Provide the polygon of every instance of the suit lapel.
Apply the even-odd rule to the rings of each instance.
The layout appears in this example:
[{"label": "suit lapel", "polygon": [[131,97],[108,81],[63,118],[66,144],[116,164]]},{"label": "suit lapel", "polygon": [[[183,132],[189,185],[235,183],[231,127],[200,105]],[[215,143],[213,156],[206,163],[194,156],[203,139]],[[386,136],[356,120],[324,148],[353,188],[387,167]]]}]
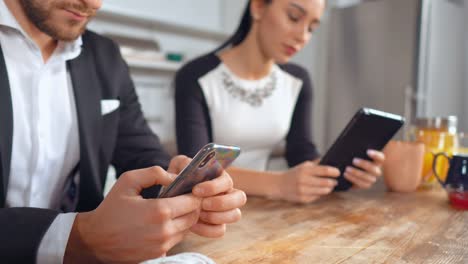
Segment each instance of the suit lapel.
[{"label": "suit lapel", "polygon": [[8,74],[2,50],[0,46],[0,208],[5,206],[6,193],[8,184],[11,162],[12,141],[13,133],[13,118],[12,103],[10,87],[8,78]]},{"label": "suit lapel", "polygon": [[78,210],[87,210],[92,209],[96,206],[95,201],[100,201],[102,198],[102,188],[103,184],[100,179],[99,156],[99,151],[101,132],[100,85],[96,73],[94,59],[91,48],[87,46],[85,39],[83,37],[83,48],[80,56],[75,59],[68,62],[67,66],[70,72],[74,91],[79,129],[80,145],[80,193],[79,197]]}]

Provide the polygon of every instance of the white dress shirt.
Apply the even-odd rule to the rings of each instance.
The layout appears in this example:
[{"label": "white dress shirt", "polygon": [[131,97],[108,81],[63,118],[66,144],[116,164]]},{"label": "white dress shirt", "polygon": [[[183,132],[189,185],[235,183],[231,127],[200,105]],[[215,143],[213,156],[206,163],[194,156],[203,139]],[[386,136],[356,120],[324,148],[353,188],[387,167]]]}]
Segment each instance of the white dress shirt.
[{"label": "white dress shirt", "polygon": [[[44,63],[40,49],[23,30],[2,0],[0,0],[0,44],[2,48],[8,73],[13,107],[13,133],[11,169],[6,197],[6,206],[11,207],[32,207],[58,209],[60,200],[67,177],[78,163],[80,155],[78,128],[74,95],[69,73],[67,72],[66,61],[77,57],[81,51],[81,38],[72,42],[59,42],[58,46],[51,57]],[[38,253],[37,259],[38,263],[63,263],[63,257],[69,234],[76,214],[60,214],[52,224],[42,241]]]}]

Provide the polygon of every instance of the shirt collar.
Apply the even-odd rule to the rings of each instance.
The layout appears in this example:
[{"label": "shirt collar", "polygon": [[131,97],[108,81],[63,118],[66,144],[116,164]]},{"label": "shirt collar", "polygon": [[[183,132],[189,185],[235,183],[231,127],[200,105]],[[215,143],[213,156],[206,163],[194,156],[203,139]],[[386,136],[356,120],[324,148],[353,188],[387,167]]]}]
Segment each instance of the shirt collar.
[{"label": "shirt collar", "polygon": [[[0,0],[0,26],[2,26],[17,30],[24,36],[26,40],[31,42],[35,46],[37,46],[31,38],[26,33],[8,8],[5,3],[4,0]],[[57,47],[60,51],[60,56],[66,59],[66,60],[70,60],[76,58],[81,52],[82,40],[81,36],[76,39],[77,40],[66,42],[60,40]]]},{"label": "shirt collar", "polygon": [[0,0],[0,24],[1,26],[5,26],[19,31],[24,35],[26,36],[27,35],[23,30],[15,18],[6,5],[4,1],[5,0]]}]

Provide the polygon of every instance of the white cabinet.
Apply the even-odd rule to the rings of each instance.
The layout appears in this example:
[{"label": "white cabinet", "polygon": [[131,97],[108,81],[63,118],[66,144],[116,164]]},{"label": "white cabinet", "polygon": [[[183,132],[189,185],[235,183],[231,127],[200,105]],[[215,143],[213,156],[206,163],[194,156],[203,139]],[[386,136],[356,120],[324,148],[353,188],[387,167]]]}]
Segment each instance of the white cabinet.
[{"label": "white cabinet", "polygon": [[157,134],[167,150],[172,154],[176,154],[175,126],[174,99],[172,85],[172,78],[159,76],[158,78],[153,78],[153,80],[147,80],[135,78],[135,85],[137,88],[137,92],[145,117],[153,131]]}]

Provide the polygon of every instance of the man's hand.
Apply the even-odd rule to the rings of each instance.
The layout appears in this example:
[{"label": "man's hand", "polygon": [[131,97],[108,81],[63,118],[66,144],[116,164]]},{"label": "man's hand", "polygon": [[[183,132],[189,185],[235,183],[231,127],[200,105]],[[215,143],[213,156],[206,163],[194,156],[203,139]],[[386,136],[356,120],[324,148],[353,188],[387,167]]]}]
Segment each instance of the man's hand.
[{"label": "man's hand", "polygon": [[178,155],[173,158],[172,159],[170,162],[169,167],[167,171],[168,172],[172,174],[177,175],[190,163],[192,159],[187,157],[187,156],[182,155]]},{"label": "man's hand", "polygon": [[94,211],[78,214],[74,223],[67,246],[64,259],[64,263],[111,263],[115,262],[124,263],[134,263],[161,256],[183,239],[193,225],[198,221],[202,199],[189,194],[167,199],[145,199],[140,196],[141,189],[158,184],[167,185],[173,181],[174,176],[159,167],[153,167],[145,169],[131,171],[123,174],[116,183],[103,202]]},{"label": "man's hand", "polygon": [[[233,223],[239,221],[241,217],[241,212],[239,208],[243,206],[246,202],[246,196],[244,192],[233,188],[233,182],[230,176],[224,171],[220,171],[220,176],[212,180],[201,183],[195,186],[193,190],[193,195],[203,199],[202,204],[202,210],[200,214],[200,218],[197,224],[191,228],[193,232],[201,236],[210,237],[219,237],[223,236],[226,230],[226,224]],[[191,159],[185,156],[180,155],[173,158],[170,163],[168,171],[172,173],[177,174],[190,163]]]},{"label": "man's hand", "polygon": [[233,181],[227,172],[221,171],[221,175],[213,180],[204,182],[197,185],[193,188],[193,195],[200,198],[203,198],[202,205],[202,209],[200,214],[200,218],[197,224],[191,228],[191,231],[201,236],[214,238],[223,236],[226,230],[226,224],[233,223],[239,221],[241,217],[241,212],[239,208],[243,206],[247,201],[246,194],[242,191],[233,188]]}]

